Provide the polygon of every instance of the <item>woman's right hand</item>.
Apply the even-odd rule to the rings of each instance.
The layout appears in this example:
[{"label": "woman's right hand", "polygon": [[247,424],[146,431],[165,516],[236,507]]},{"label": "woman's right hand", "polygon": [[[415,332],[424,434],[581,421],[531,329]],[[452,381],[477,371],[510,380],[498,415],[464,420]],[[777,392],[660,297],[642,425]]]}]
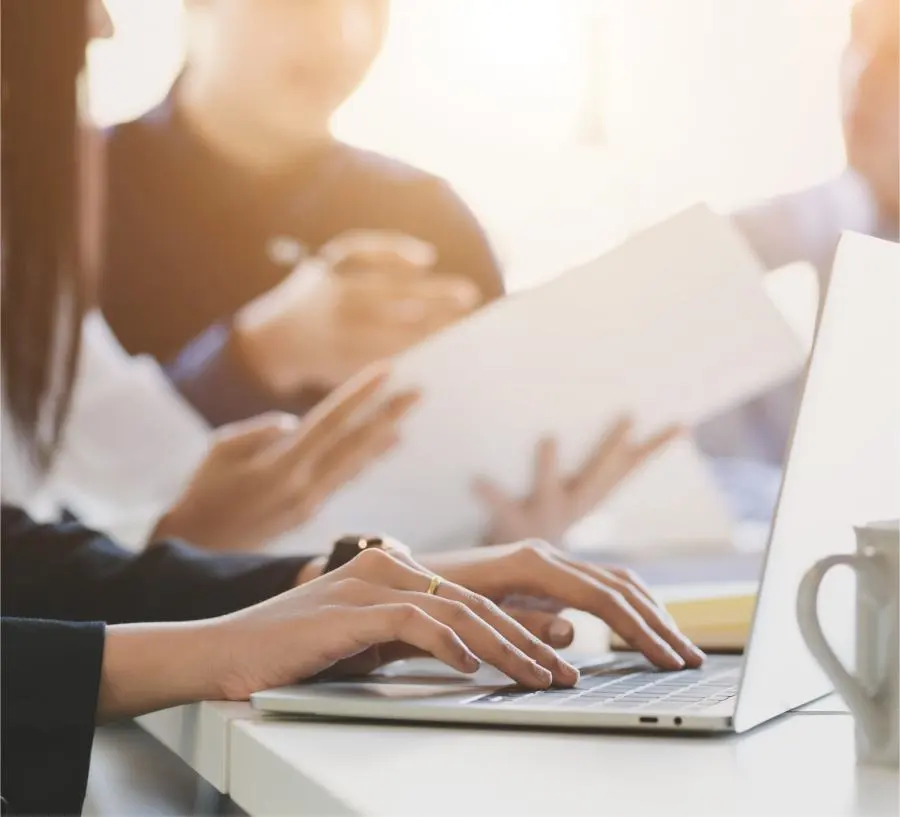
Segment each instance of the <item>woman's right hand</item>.
[{"label": "woman's right hand", "polygon": [[178,537],[202,548],[220,552],[252,549],[308,521],[330,496],[397,443],[397,426],[420,396],[412,390],[386,396],[381,393],[388,373],[380,366],[358,376],[333,393],[302,419],[286,414],[271,414],[223,427],[215,436],[211,449],[174,505],[159,521],[149,541]]},{"label": "woman's right hand", "polygon": [[226,665],[219,671],[221,696],[230,700],[244,700],[255,691],[299,682],[327,672],[331,675],[364,674],[391,660],[419,653],[429,654],[463,673],[474,673],[484,660],[524,686],[543,689],[554,683],[565,686],[577,684],[578,672],[553,650],[489,600],[450,582],[441,583],[435,595],[426,594],[433,575],[405,556],[402,560],[383,550],[367,550],[340,569],[260,604],[214,621],[213,630]]}]

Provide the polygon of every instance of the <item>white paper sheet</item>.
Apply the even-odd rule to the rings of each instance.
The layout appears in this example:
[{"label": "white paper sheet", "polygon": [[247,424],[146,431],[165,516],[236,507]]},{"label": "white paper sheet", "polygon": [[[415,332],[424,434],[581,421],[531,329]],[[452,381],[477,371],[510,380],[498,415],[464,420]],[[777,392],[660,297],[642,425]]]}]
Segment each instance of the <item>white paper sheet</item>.
[{"label": "white paper sheet", "polygon": [[502,299],[397,358],[394,379],[398,385],[416,385],[424,391],[424,401],[404,425],[402,446],[334,497],[307,528],[270,545],[275,551],[319,550],[335,536],[348,531],[387,531],[421,550],[469,541],[480,535],[486,520],[470,489],[476,475],[486,476],[514,495],[524,494],[530,483],[534,445],[543,434],[558,437],[564,467],[574,468],[615,420],[626,412],[637,418],[639,430],[648,434],[673,422],[692,426],[791,377],[803,366],[803,349],[762,287],[762,267],[729,221],[699,205],[638,235],[604,257],[565,274],[542,287]]}]

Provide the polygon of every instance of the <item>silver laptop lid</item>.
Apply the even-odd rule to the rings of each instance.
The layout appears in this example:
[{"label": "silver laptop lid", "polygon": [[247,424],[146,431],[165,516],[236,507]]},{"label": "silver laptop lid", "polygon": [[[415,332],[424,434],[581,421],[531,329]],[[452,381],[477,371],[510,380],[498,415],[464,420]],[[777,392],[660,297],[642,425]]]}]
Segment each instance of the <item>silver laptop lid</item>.
[{"label": "silver laptop lid", "polygon": [[[806,649],[796,623],[795,604],[799,583],[807,568],[827,554],[855,551],[854,524],[900,516],[900,257],[900,246],[855,234],[845,234],[839,250],[821,324],[813,350],[773,526],[735,716],[735,731],[742,731],[829,692],[832,688]],[[850,574],[831,577],[823,587],[820,615],[827,635],[843,660],[852,660],[854,616],[854,584]]]}]

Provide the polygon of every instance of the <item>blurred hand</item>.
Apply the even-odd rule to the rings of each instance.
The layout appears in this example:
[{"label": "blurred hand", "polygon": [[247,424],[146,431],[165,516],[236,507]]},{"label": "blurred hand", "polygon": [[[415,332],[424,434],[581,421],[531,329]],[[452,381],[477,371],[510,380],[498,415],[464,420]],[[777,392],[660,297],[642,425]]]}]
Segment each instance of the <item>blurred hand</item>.
[{"label": "blurred hand", "polygon": [[585,563],[544,542],[531,540],[513,545],[502,545],[424,556],[421,561],[428,569],[503,606],[506,611],[544,641],[558,649],[569,645],[573,637],[572,625],[557,614],[563,608],[579,609],[599,617],[628,643],[659,667],[670,670],[700,666],[705,656],[677,628],[673,620],[638,577],[629,571]]},{"label": "blurred hand", "polygon": [[210,451],[173,507],[163,516],[150,539],[181,538],[203,548],[220,551],[251,549],[308,521],[327,498],[397,443],[397,425],[419,398],[415,392],[381,395],[386,377],[384,370],[379,369],[360,376],[333,393],[302,420],[290,415],[274,414],[227,426],[216,435]]},{"label": "blurred hand", "polygon": [[475,484],[476,494],[489,510],[491,521],[487,538],[487,543],[501,543],[536,538],[559,544],[570,527],[600,505],[632,473],[680,434],[680,428],[668,429],[644,441],[634,440],[632,421],[624,419],[616,423],[576,473],[568,475],[560,474],[556,441],[548,438],[537,445],[532,493],[522,500],[511,499],[491,483],[481,480]]},{"label": "blurred hand", "polygon": [[848,163],[867,183],[878,202],[882,217],[895,229],[900,215],[900,137],[900,73],[898,69],[898,42],[900,38],[900,9],[896,0],[861,0],[852,7],[851,37],[843,56],[841,69],[842,117]]},{"label": "blurred hand", "polygon": [[370,363],[393,356],[466,315],[481,302],[478,287],[464,278],[433,272],[436,256],[433,246],[403,234],[374,231],[358,231],[341,235],[324,247],[317,258],[302,264],[286,281],[244,308],[235,321],[235,337],[244,357],[274,393],[291,393],[303,386],[334,388]]},{"label": "blurred hand", "polygon": [[278,597],[219,620],[217,629],[227,667],[221,674],[223,696],[241,701],[254,691],[298,682],[325,672],[334,675],[365,673],[401,656],[426,653],[465,673],[473,673],[483,659],[526,687],[545,688],[554,683],[569,686],[576,684],[579,674],[553,650],[487,600],[448,581],[441,585],[435,595],[426,594],[432,574],[406,556],[402,559],[386,551],[367,550],[341,568]]}]

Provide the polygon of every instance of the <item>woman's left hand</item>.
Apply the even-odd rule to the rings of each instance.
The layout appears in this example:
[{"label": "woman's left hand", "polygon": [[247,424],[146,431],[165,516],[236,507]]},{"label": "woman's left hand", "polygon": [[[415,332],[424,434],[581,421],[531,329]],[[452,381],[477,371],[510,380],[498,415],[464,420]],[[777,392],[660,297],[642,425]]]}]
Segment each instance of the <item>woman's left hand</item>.
[{"label": "woman's left hand", "polygon": [[[561,648],[572,642],[572,625],[557,615],[562,608],[580,609],[599,617],[628,643],[659,667],[671,670],[700,666],[705,655],[679,631],[673,619],[653,597],[646,585],[630,571],[585,563],[545,542],[531,540],[515,544],[486,547],[442,554],[424,555],[419,561],[429,570],[495,602],[550,646]],[[519,607],[513,600],[525,598],[537,603]]]},{"label": "woman's left hand", "polygon": [[646,440],[635,440],[632,421],[626,418],[616,423],[581,467],[574,474],[564,475],[560,473],[557,442],[552,439],[541,440],[536,450],[532,493],[521,500],[512,499],[494,485],[483,480],[476,482],[476,494],[490,512],[491,518],[486,543],[491,544],[516,541],[535,537],[560,545],[566,532],[578,521],[595,509],[632,473],[681,433],[680,428],[670,428]]}]

